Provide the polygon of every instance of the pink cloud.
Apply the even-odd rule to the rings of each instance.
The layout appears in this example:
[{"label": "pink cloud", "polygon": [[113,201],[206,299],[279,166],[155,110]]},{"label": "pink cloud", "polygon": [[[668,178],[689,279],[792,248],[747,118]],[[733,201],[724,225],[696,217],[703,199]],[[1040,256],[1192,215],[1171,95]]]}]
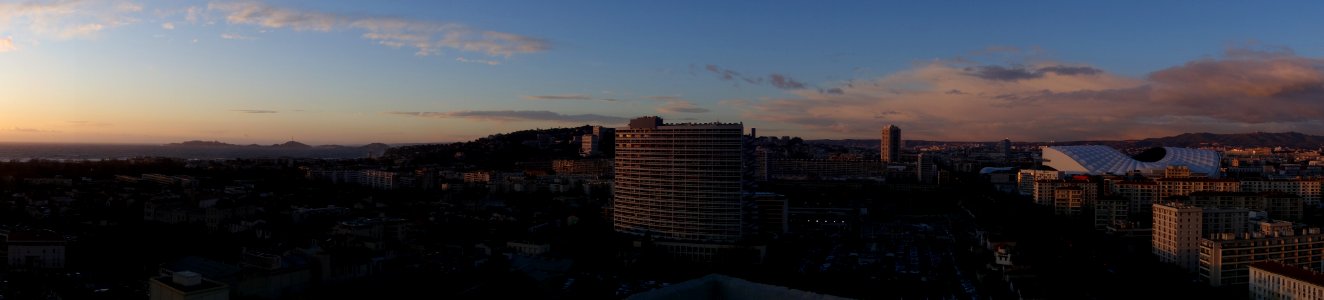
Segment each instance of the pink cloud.
[{"label": "pink cloud", "polygon": [[1284,52],[1273,53],[1230,51],[1222,58],[1198,60],[1156,71],[1141,79],[1113,74],[1093,66],[1045,61],[1021,65],[980,65],[964,60],[931,62],[877,78],[855,81],[851,84],[837,87],[841,94],[797,89],[785,98],[723,102],[740,109],[744,118],[800,128],[806,135],[833,138],[854,138],[872,136],[882,125],[892,123],[905,128],[908,138],[979,141],[1005,137],[1020,140],[1121,139],[1150,137],[1189,132],[1295,131],[1323,134],[1324,104],[1324,61]]}]

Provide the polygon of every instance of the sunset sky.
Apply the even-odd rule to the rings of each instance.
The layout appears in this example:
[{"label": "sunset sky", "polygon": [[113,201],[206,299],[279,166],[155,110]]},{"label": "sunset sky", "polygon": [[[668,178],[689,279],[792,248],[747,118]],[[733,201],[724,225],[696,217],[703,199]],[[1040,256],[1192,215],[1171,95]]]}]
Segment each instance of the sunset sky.
[{"label": "sunset sky", "polygon": [[1067,4],[1045,1],[913,1],[906,3],[872,1],[332,1],[0,1],[0,142],[161,143],[196,140],[267,144],[295,140],[313,144],[406,143],[460,141],[512,130],[596,124],[621,127],[631,117],[656,114],[672,122],[742,122],[762,134],[800,136],[808,139],[875,138],[884,124],[898,124],[907,139],[986,141],[1008,138],[1020,141],[1145,138],[1192,132],[1236,133],[1262,131],[1324,134],[1324,1],[1096,1]]}]

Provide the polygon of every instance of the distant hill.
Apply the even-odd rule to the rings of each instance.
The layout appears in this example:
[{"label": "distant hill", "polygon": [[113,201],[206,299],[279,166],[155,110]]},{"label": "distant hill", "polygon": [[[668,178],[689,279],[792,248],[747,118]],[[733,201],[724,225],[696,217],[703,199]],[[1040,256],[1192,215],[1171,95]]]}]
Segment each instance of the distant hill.
[{"label": "distant hill", "polygon": [[240,146],[238,145],[232,144],[216,141],[208,141],[195,140],[191,141],[187,141],[179,143],[173,143],[165,144],[165,146],[175,146],[198,147],[221,147]]},{"label": "distant hill", "polygon": [[1155,147],[1159,146],[1178,147],[1192,147],[1217,145],[1241,147],[1278,147],[1276,146],[1299,148],[1318,148],[1324,145],[1324,136],[1309,135],[1296,132],[1268,133],[1260,132],[1253,133],[1229,134],[1197,133],[1188,133],[1175,136],[1145,139],[1133,143],[1139,147]]},{"label": "distant hill", "polygon": [[[1225,134],[1203,133],[1187,133],[1168,137],[1150,138],[1139,140],[1105,141],[1107,140],[1090,141],[1029,142],[1025,141],[1012,141],[1017,145],[1106,145],[1119,148],[1156,147],[1190,147],[1213,146],[1248,147],[1275,147],[1304,148],[1308,149],[1324,147],[1324,136],[1311,135],[1295,132],[1270,133],[1260,132],[1253,133]],[[879,147],[879,139],[848,139],[846,140],[811,140],[806,142],[813,143],[875,149]],[[995,140],[976,142],[927,141],[922,140],[905,140],[906,147],[918,147],[940,145],[975,144],[984,144],[993,145]]]},{"label": "distant hill", "polygon": [[[517,163],[579,158],[580,143],[576,142],[578,137],[591,132],[591,126],[585,126],[566,128],[534,129],[495,134],[471,141],[442,144],[425,144],[394,147],[385,152],[384,157],[391,159],[402,159],[419,164],[458,164],[480,169],[508,169],[516,167]],[[614,136],[605,136],[600,150],[604,152],[603,157],[611,157],[614,153]]]},{"label": "distant hill", "polygon": [[255,144],[243,145],[233,144],[217,141],[208,141],[194,140],[177,143],[171,143],[165,144],[165,146],[178,147],[238,147],[261,148],[307,149],[314,148],[358,148],[374,150],[380,152],[392,147],[390,145],[379,143],[373,143],[361,146],[326,145],[316,146],[316,147],[296,141],[288,141],[280,144],[262,145]]}]

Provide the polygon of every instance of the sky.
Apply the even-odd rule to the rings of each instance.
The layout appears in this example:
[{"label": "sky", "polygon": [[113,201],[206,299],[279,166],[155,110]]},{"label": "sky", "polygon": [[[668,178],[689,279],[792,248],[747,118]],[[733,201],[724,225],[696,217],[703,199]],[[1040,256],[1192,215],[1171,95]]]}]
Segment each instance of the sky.
[{"label": "sky", "polygon": [[762,134],[820,139],[878,138],[882,125],[899,125],[905,139],[960,141],[1051,141],[1148,138],[1191,132],[1237,133],[1294,131],[1324,136],[1324,12],[1324,1],[1168,1],[610,1],[196,1],[178,0],[22,1],[0,0],[0,142],[123,143],[165,143],[195,140],[269,144],[293,140],[311,144],[417,143],[462,141],[515,130],[593,125],[621,127],[631,118],[657,115],[670,122],[740,122]]}]

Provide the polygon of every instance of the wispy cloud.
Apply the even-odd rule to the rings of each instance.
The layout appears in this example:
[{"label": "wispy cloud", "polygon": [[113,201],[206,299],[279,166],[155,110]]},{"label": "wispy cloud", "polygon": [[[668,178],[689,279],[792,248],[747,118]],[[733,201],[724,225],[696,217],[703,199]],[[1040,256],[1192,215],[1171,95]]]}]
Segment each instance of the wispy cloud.
[{"label": "wispy cloud", "polygon": [[[717,76],[724,81],[741,82],[752,84],[763,84],[765,81],[775,88],[786,90],[798,90],[812,87],[813,86],[796,80],[787,75],[778,73],[771,73],[767,77],[755,76],[746,76],[734,70],[724,68],[717,65],[709,64],[703,68],[707,71]],[[816,88],[821,93],[828,93],[839,94],[843,92],[842,90],[833,88],[826,89],[822,88]]]},{"label": "wispy cloud", "polygon": [[0,40],[0,53],[6,52],[13,51],[17,49],[13,42],[13,37],[6,37]]},{"label": "wispy cloud", "polygon": [[227,23],[253,25],[265,28],[287,28],[299,31],[314,31],[353,30],[362,32],[362,37],[390,47],[409,47],[416,50],[415,54],[421,56],[437,54],[443,49],[453,49],[458,51],[479,53],[491,56],[510,56],[514,54],[545,51],[551,47],[548,41],[538,38],[503,32],[475,29],[460,24],[387,17],[365,17],[270,6],[259,2],[212,2],[207,9],[222,12]]},{"label": "wispy cloud", "polygon": [[470,59],[462,57],[456,57],[456,61],[464,63],[473,63],[491,65],[501,65],[501,62],[495,60],[475,59]]},{"label": "wispy cloud", "polygon": [[232,40],[252,40],[257,39],[254,37],[237,34],[231,33],[223,33],[219,36],[223,39]]},{"label": "wispy cloud", "polygon": [[50,130],[39,129],[33,128],[13,127],[10,131],[24,133],[60,133],[60,131]]},{"label": "wispy cloud", "polygon": [[0,28],[8,31],[23,28],[34,36],[64,39],[90,37],[103,30],[133,23],[139,20],[133,16],[142,11],[142,6],[128,1],[68,1],[0,3]]},{"label": "wispy cloud", "polygon": [[671,101],[684,100],[684,99],[678,96],[645,96],[644,98],[652,100],[661,101]]},{"label": "wispy cloud", "polygon": [[507,110],[497,110],[493,111],[463,111],[441,112],[388,112],[386,114],[427,118],[449,118],[470,119],[484,121],[523,121],[569,123],[587,123],[618,124],[626,122],[626,118],[593,114],[576,114],[570,115],[547,111]]},{"label": "wispy cloud", "polygon": [[658,113],[705,113],[711,111],[708,109],[699,107],[689,101],[683,100],[671,100],[656,109]]},{"label": "wispy cloud", "polygon": [[175,25],[173,23],[169,22],[166,22],[161,24],[161,28],[168,30],[172,30],[175,29]]},{"label": "wispy cloud", "polygon": [[1171,135],[1186,132],[1304,131],[1319,134],[1324,132],[1324,87],[1324,59],[1299,56],[1292,51],[1234,48],[1219,57],[1199,59],[1160,70],[1139,78],[1108,73],[1094,66],[1046,61],[1036,61],[999,65],[982,64],[966,60],[938,60],[876,78],[857,80],[854,84],[838,87],[843,93],[827,93],[806,89],[792,91],[792,97],[720,102],[742,111],[744,118],[799,127],[804,133],[832,137],[855,137],[873,134],[883,124],[894,123],[906,128],[908,136],[924,139],[978,140],[1005,136],[1018,140],[1123,139]]},{"label": "wispy cloud", "polygon": [[234,112],[246,113],[251,114],[270,114],[277,113],[280,111],[270,110],[266,110],[246,109],[242,109],[240,110],[231,110]]},{"label": "wispy cloud", "polygon": [[525,96],[522,98],[529,100],[590,100],[594,99],[590,96],[581,94],[567,94],[565,95],[537,95]]},{"label": "wispy cloud", "polygon": [[113,124],[100,122],[84,121],[68,121],[67,123],[72,126],[85,127],[108,127],[113,126]]}]

